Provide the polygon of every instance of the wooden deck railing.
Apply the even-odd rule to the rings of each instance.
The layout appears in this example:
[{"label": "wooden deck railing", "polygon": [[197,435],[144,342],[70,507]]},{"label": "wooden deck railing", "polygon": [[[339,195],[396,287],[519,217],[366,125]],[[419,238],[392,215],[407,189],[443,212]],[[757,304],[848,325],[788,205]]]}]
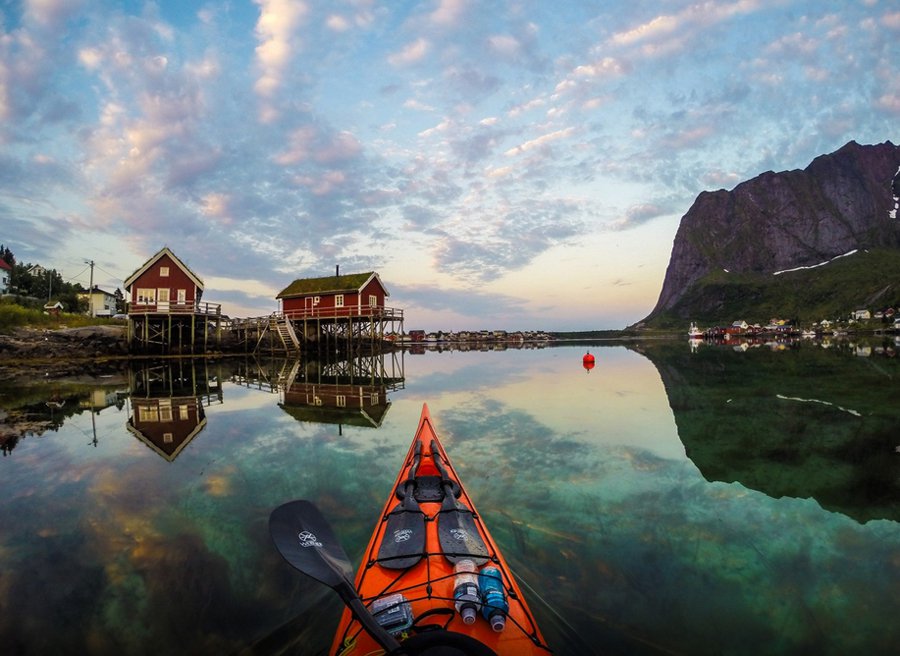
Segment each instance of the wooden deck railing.
[{"label": "wooden deck railing", "polygon": [[221,315],[221,304],[201,302],[187,303],[181,303],[171,302],[160,308],[160,303],[147,304],[129,303],[127,307],[127,315],[134,315],[165,314],[182,315],[204,315],[217,316]]},{"label": "wooden deck railing", "polygon": [[346,306],[344,307],[318,307],[289,310],[279,314],[294,321],[308,319],[364,318],[391,320],[403,320],[403,309],[384,307],[366,307]]}]

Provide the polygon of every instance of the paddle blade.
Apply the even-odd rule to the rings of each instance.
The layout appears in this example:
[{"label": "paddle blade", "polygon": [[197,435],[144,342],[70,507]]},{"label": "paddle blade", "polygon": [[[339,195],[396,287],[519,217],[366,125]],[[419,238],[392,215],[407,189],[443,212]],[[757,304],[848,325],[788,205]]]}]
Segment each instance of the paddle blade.
[{"label": "paddle blade", "polygon": [[438,522],[438,532],[441,549],[445,556],[450,562],[455,563],[463,559],[469,559],[479,566],[485,564],[489,559],[489,551],[479,531],[472,512],[461,503],[456,503],[448,508],[446,503],[439,513]]},{"label": "paddle blade", "polygon": [[305,500],[297,500],[281,505],[271,513],[269,521],[270,534],[279,552],[292,567],[333,589],[347,585],[352,589],[351,579],[353,574],[350,562],[329,524],[315,505]]},{"label": "paddle blade", "polygon": [[426,534],[425,517],[412,497],[411,489],[404,500],[394,508],[388,516],[387,522],[378,554],[378,563],[383,567],[390,569],[405,569],[413,566],[420,561],[425,551]]}]

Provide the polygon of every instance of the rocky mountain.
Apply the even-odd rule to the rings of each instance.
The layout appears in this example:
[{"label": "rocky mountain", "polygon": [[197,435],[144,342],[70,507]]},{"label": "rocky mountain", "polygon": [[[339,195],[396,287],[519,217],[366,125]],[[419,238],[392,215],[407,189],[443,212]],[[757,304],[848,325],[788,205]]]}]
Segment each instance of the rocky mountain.
[{"label": "rocky mountain", "polygon": [[[900,249],[900,217],[898,211],[900,192],[900,148],[889,141],[878,145],[860,145],[852,141],[835,152],[818,157],[803,170],[764,173],[727,191],[702,192],[682,219],[676,235],[662,290],[655,308],[642,323],[646,324],[663,315],[702,319],[696,293],[690,304],[683,302],[697,285],[710,276],[753,274],[770,276],[777,272],[818,265],[856,250],[875,249]],[[716,300],[706,298],[701,303],[707,310]]]}]

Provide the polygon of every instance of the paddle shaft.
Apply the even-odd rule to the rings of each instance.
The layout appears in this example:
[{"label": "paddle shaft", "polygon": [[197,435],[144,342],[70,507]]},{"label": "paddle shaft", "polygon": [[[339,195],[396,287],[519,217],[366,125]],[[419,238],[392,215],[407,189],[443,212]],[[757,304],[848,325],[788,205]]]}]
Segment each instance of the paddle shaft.
[{"label": "paddle shaft", "polygon": [[391,655],[400,655],[405,653],[398,641],[377,622],[369,610],[362,601],[355,589],[349,582],[345,581],[344,583],[333,588],[351,610],[356,619],[369,634]]},{"label": "paddle shaft", "polygon": [[320,510],[308,500],[297,500],[278,507],[270,515],[269,530],[278,551],[292,567],[304,574],[332,588],[352,611],[360,624],[388,654],[404,654],[398,641],[383,627],[379,624],[365,605],[348,577],[350,564],[346,554]]},{"label": "paddle shaft", "polygon": [[441,485],[449,489],[446,491],[450,493],[451,498],[455,499],[455,495],[453,493],[453,482],[449,477],[448,473],[444,465],[439,451],[436,442],[432,440],[431,449],[432,458],[441,476]]}]

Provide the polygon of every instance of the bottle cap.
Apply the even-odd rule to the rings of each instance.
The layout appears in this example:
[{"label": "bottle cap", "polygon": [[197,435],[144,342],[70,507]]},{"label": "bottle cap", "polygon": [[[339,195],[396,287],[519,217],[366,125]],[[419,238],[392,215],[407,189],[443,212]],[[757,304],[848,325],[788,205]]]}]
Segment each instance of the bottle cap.
[{"label": "bottle cap", "polygon": [[476,611],[473,605],[466,605],[461,609],[460,613],[464,623],[468,625],[473,624],[476,619]]},{"label": "bottle cap", "polygon": [[489,619],[492,629],[496,632],[500,632],[504,630],[505,626],[505,615],[500,612],[495,612]]}]

